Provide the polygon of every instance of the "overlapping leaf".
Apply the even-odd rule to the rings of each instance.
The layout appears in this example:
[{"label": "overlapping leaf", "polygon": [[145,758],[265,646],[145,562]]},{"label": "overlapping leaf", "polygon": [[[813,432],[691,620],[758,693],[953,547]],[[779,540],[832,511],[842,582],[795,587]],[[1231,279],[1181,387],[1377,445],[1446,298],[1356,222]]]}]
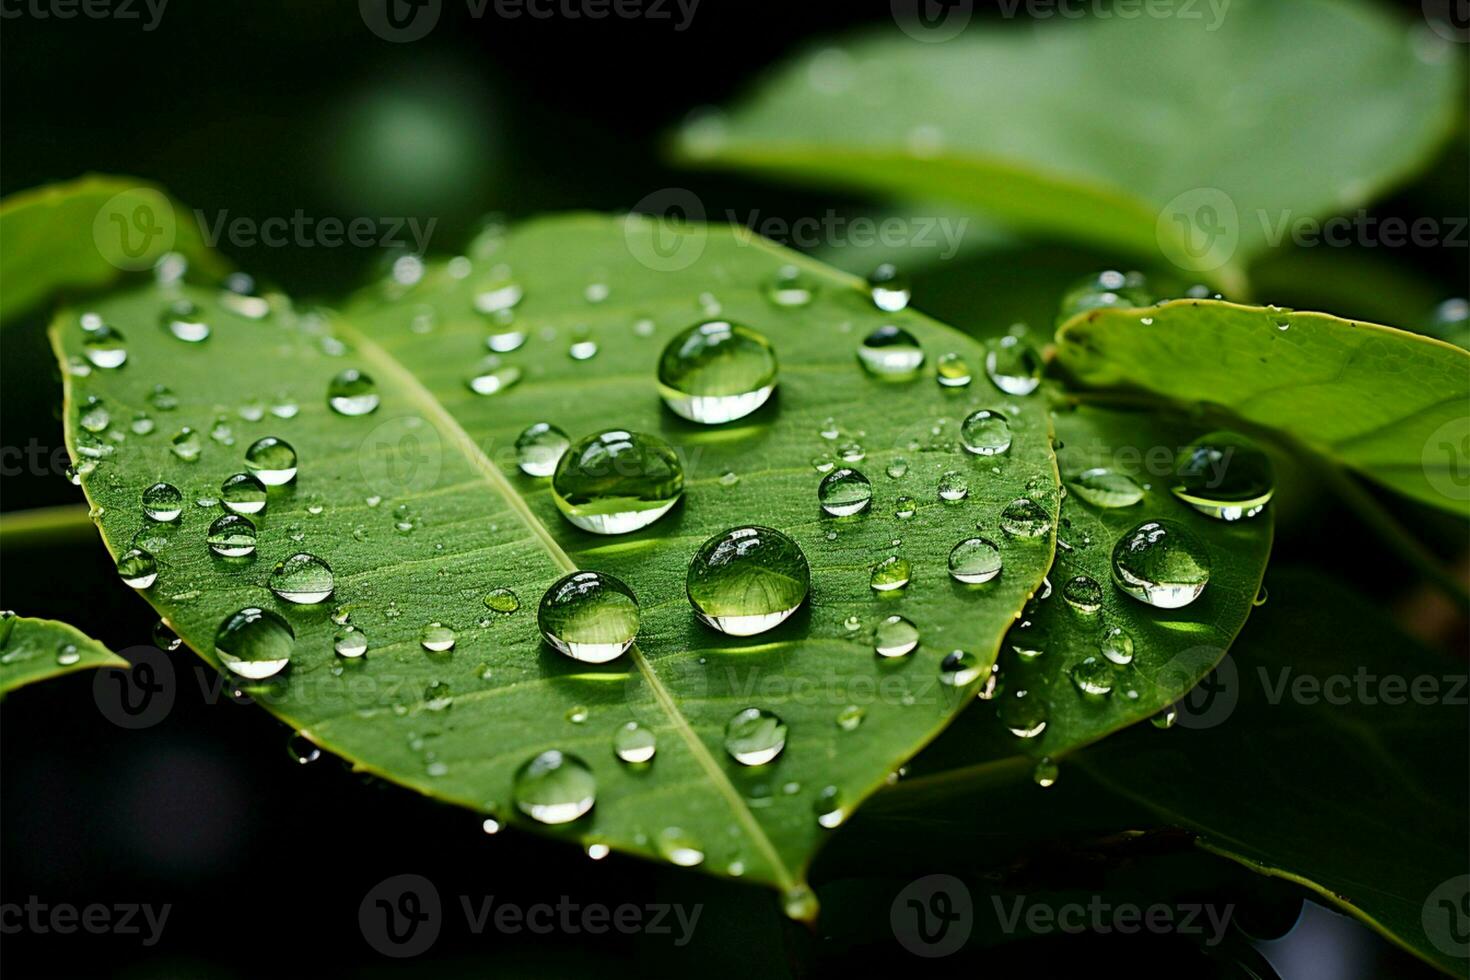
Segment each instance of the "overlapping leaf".
[{"label": "overlapping leaf", "polygon": [[110,666],[126,668],[127,662],[96,641],[68,624],[55,621],[18,616],[11,612],[0,613],[0,696],[31,683],[85,669]]}]

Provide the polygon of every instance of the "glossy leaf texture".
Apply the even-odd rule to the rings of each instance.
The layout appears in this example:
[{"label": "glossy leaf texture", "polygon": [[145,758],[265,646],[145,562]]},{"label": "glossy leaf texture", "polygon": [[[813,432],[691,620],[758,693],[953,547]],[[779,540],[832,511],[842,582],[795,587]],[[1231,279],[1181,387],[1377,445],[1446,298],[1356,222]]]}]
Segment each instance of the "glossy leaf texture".
[{"label": "glossy leaf texture", "polygon": [[1178,831],[1204,851],[1310,890],[1316,899],[1355,916],[1411,952],[1454,975],[1466,975],[1463,900],[1470,888],[1470,833],[1464,821],[1470,721],[1464,707],[1465,666],[1422,646],[1376,609],[1373,601],[1312,570],[1288,569],[1267,575],[1270,599],[1256,610],[1226,658],[1165,732],[1143,725],[1079,752],[1061,765],[1057,784],[1046,790],[1030,783],[1029,769],[1008,758],[983,768],[942,770],[901,782],[875,797],[822,856],[818,871],[825,881],[859,873],[901,875],[928,854],[942,854],[948,868],[973,877],[971,889],[994,887],[994,869],[1003,868],[1008,883],[1031,881],[1051,890],[1073,880],[1083,889],[1094,889],[1099,866],[1142,863],[1170,853]]},{"label": "glossy leaf texture", "polygon": [[[1162,256],[1184,269],[1231,285],[1251,258],[1280,242],[1285,223],[1353,208],[1422,167],[1453,129],[1460,76],[1450,46],[1420,24],[1411,26],[1367,5],[1316,0],[1237,0],[1224,8],[1164,4],[1156,13],[1071,20],[1055,17],[1029,24],[979,19],[966,4],[946,8],[931,18],[806,52],[764,79],[725,115],[696,117],[677,135],[676,153],[685,163],[765,173],[825,187],[836,183],[911,198],[916,188],[1026,227],[1140,256]],[[1276,165],[1259,165],[1264,151]]]},{"label": "glossy leaf texture", "polygon": [[85,669],[101,667],[128,667],[127,662],[93,639],[68,624],[50,620],[18,616],[12,612],[0,613],[0,697],[25,685]]},{"label": "glossy leaf texture", "polygon": [[1213,300],[1178,300],[1150,308],[1094,311],[1072,318],[1058,333],[1058,360],[1080,383],[1098,386],[1130,385],[1185,403],[1203,402],[1223,407],[1251,425],[1278,433],[1292,444],[1348,466],[1379,483],[1416,500],[1461,515],[1470,514],[1470,352],[1439,340],[1374,324],[1343,320],[1327,314],[1245,306]]},{"label": "glossy leaf texture", "polygon": [[107,287],[127,273],[151,269],[162,256],[171,251],[219,275],[228,266],[206,246],[194,216],[170,199],[153,183],[133,178],[96,174],[11,195],[0,203],[0,242],[4,242],[0,267],[6,286],[0,301],[0,322],[5,322],[63,291],[72,292]]},{"label": "glossy leaf texture", "polygon": [[[1068,491],[1062,503],[1056,560],[1048,575],[1049,591],[1031,601],[1003,644],[994,690],[986,703],[976,705],[910,768],[917,773],[945,770],[990,770],[1015,755],[1055,761],[1109,734],[1168,710],[1209,674],[1233,643],[1257,600],[1272,543],[1273,509],[1269,504],[1258,516],[1228,522],[1203,515],[1171,493],[1176,454],[1204,433],[1196,423],[1147,412],[1113,410],[1063,401],[1054,417],[1060,472]],[[1160,519],[1186,527],[1203,544],[1210,567],[1210,580],[1196,601],[1177,609],[1154,608],[1128,595],[1116,584],[1111,570],[1114,545],[1137,525]],[[1078,489],[1080,476],[1102,469],[1136,489],[1140,499],[1122,506],[1099,506]],[[1026,710],[1016,703],[1020,691],[1037,706]],[[1016,735],[1042,724],[1034,734]]]},{"label": "glossy leaf texture", "polygon": [[[1054,536],[996,537],[1005,570],[986,586],[959,586],[945,572],[948,550],[1016,499],[1030,496],[1053,527],[1059,493],[1042,396],[1006,396],[980,376],[966,389],[937,386],[931,365],[944,352],[983,362],[977,343],[914,312],[880,313],[861,283],[729,227],[657,225],[644,219],[571,216],[541,220],[481,242],[465,257],[365,289],[339,318],[274,304],[261,319],[248,319],[208,288],[183,288],[212,327],[207,341],[186,344],[159,325],[160,311],[178,297],[156,286],[114,296],[89,309],[128,339],[124,366],[69,373],[66,423],[73,450],[97,463],[82,481],[114,553],[135,544],[156,552],[160,575],[145,595],[193,649],[216,661],[215,632],[238,609],[259,607],[283,617],[295,633],[290,667],[273,681],[245,685],[271,712],[360,768],[506,822],[531,826],[511,802],[514,772],[536,754],[555,748],[582,758],[597,779],[595,807],[553,834],[776,886],[794,916],[812,915],[803,869],[835,824],[972,700],[977,679],[940,683],[940,660],[961,647],[987,668],[1005,631],[1050,566]],[[547,481],[518,471],[514,442],[526,426],[546,420],[577,437],[615,427],[662,436],[684,462],[685,497],[666,517],[635,533],[604,537],[576,529],[559,514]],[[777,527],[798,542],[812,567],[810,599],[780,627],[746,639],[718,634],[696,620],[684,590],[691,555],[710,536],[746,523]],[[667,340],[695,323],[720,317],[751,326],[774,343],[781,369],[776,396],[756,413],[722,426],[688,423],[661,404],[654,371]],[[535,614],[544,590],[572,568],[596,569],[626,581],[643,606],[637,646],[609,664],[577,663],[542,643]],[[300,460],[295,480],[270,489],[253,558],[219,558],[205,546],[206,528],[220,516],[220,482],[243,468],[247,447],[266,435],[289,441]],[[895,323],[913,332],[929,360],[908,382],[878,381],[860,368],[855,349],[871,329]],[[739,766],[723,748],[725,724],[746,706],[775,711],[790,729],[784,753],[768,765]],[[335,593],[319,606],[282,602],[266,586],[274,565],[300,551],[330,563]],[[872,481],[872,506],[854,517],[831,518],[818,506],[818,463],[859,467]],[[1007,454],[983,458],[959,448],[959,421],[977,407],[1005,412],[1013,440]],[[345,368],[370,375],[379,402],[370,413],[347,417],[328,408],[328,383]],[[922,637],[907,657],[876,657],[873,628],[888,615],[908,616]],[[77,424],[88,398],[98,398],[122,424],[141,412],[156,422],[152,434],[92,433]],[[140,507],[142,490],[160,480],[180,487],[186,506],[174,523],[150,522]],[[613,755],[614,734],[635,722],[658,739],[652,763],[630,766]],[[912,562],[912,584],[884,595],[870,588],[870,568],[896,553]],[[769,287],[784,266],[795,264],[813,294],[805,306],[773,303]],[[52,333],[64,364],[80,354],[86,337],[75,309],[58,318]],[[334,637],[349,625],[368,642],[365,656],[347,660],[334,653]],[[966,499],[946,504],[936,490],[949,470],[969,483]],[[477,312],[476,296],[518,294],[510,315]],[[452,650],[429,651],[422,631],[436,622],[456,635]],[[495,394],[477,394],[466,381],[492,370],[501,382]],[[511,331],[525,334],[524,347],[487,356]],[[185,426],[200,446],[192,462],[178,454]],[[913,497],[914,516],[898,518],[902,495]]]}]

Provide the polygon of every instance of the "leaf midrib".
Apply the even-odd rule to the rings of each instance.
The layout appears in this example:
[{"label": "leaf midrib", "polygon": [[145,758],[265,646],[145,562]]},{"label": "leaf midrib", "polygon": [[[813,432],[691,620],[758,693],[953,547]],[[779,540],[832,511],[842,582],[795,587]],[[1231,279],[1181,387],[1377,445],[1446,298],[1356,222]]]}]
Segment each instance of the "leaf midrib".
[{"label": "leaf midrib", "polygon": [[[451,443],[492,490],[504,499],[510,508],[562,570],[569,573],[580,569],[522,497],[458,421],[403,363],[344,319],[334,322],[336,332],[355,347],[358,354],[379,376],[397,383],[436,429]],[[683,714],[636,643],[627,651],[661,708],[707,777],[724,799],[749,837],[769,862],[783,893],[798,889],[797,881],[756,818]]]}]

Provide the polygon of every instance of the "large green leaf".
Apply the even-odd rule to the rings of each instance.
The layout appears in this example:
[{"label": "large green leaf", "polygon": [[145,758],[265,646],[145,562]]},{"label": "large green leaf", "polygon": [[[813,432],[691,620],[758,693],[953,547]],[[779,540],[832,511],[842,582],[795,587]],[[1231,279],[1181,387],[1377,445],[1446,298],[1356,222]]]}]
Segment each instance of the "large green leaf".
[{"label": "large green leaf", "polygon": [[[978,366],[983,354],[976,343],[915,313],[880,314],[859,283],[734,229],[581,216],[538,221],[477,249],[485,258],[432,265],[416,285],[368,288],[339,320],[278,307],[262,321],[243,320],[207,290],[185,288],[214,329],[206,342],[186,345],[157,324],[169,293],[147,287],[100,301],[94,310],[128,337],[124,367],[69,375],[66,426],[72,449],[100,458],[83,483],[114,553],[136,540],[157,548],[161,572],[146,596],[194,649],[213,661],[215,629],[238,608],[262,605],[287,617],[297,635],[291,668],[255,696],[314,741],[372,773],[515,823],[511,775],[535,753],[557,747],[584,757],[599,781],[596,808],[562,835],[648,856],[668,851],[667,829],[679,828],[705,852],[704,868],[778,886],[794,914],[808,914],[803,869],[824,835],[813,809],[832,786],[849,810],[970,701],[975,687],[938,684],[940,659],[963,647],[989,666],[1005,630],[1050,566],[1054,537],[1000,538],[1006,570],[986,587],[958,587],[945,573],[948,549],[1016,497],[1032,492],[1054,522],[1057,480],[1042,397],[1006,397],[982,380],[963,390],[941,389],[930,376],[900,385],[866,377],[854,357],[857,341],[877,325],[897,321],[917,334],[931,358],[953,350]],[[614,539],[577,531],[559,516],[547,484],[517,471],[512,445],[519,431],[549,419],[577,437],[612,425],[662,434],[685,460],[686,500],[650,528]],[[696,622],[684,594],[684,572],[697,545],[729,526],[757,522],[782,528],[801,544],[812,566],[811,601],[776,631],[743,640],[717,634]],[[717,303],[722,315],[763,330],[778,348],[783,379],[773,402],[742,421],[713,429],[686,423],[661,406],[654,382],[655,359],[672,334],[710,315]],[[623,578],[643,599],[640,641],[629,655],[602,667],[572,662],[542,645],[533,611],[544,589],[571,568],[595,568]],[[203,541],[222,479],[241,469],[245,447],[266,434],[290,440],[301,458],[295,482],[272,490],[253,562],[212,558]],[[504,359],[523,379],[493,396],[475,395],[465,383],[485,355],[489,323],[473,311],[472,297],[507,270],[525,291],[514,321],[531,339]],[[818,509],[813,461],[850,442],[861,446],[876,495],[867,515],[837,521]],[[791,726],[787,750],[774,764],[745,769],[726,757],[721,733],[734,712],[751,705],[773,709]],[[334,567],[336,595],[322,607],[285,605],[264,587],[273,564],[298,550],[318,554]],[[1008,455],[984,459],[956,449],[957,422],[974,407],[1009,408],[1014,441]],[[343,418],[327,408],[327,381],[350,366],[374,376],[382,403],[372,415]],[[923,633],[918,651],[894,662],[875,658],[870,630],[882,616],[905,614]],[[138,506],[141,489],[160,479],[179,485],[189,503],[178,525],[150,526]],[[612,734],[630,720],[653,729],[661,747],[650,769],[623,766],[612,754]],[[777,269],[796,262],[818,289],[807,307],[776,307],[764,293]],[[869,589],[869,566],[897,551],[915,565],[912,585],[883,597]],[[371,643],[362,661],[337,661],[330,608],[340,608]],[[90,396],[108,405],[116,425],[110,438],[78,428],[78,411]],[[52,334],[63,361],[80,353],[84,335],[74,313],[58,318]],[[432,656],[419,645],[420,630],[433,621],[457,630],[454,652]],[[969,475],[968,500],[940,503],[936,483],[951,468]],[[204,444],[195,463],[170,452],[170,438],[187,424]],[[481,601],[497,587],[519,594],[520,611],[499,616]],[[158,430],[143,436],[123,432],[135,412],[149,413]],[[155,385],[170,388],[178,408],[157,411]],[[899,494],[917,499],[913,519],[894,516]],[[854,730],[836,723],[848,705],[866,713]],[[568,356],[570,343],[599,345],[590,360]],[[898,457],[908,461],[902,476],[884,475]]]},{"label": "large green leaf", "polygon": [[[970,709],[915,765],[915,772],[962,768],[989,772],[1017,754],[1054,760],[1174,705],[1217,665],[1240,631],[1258,595],[1272,541],[1273,507],[1252,519],[1228,522],[1206,517],[1172,495],[1170,479],[1176,453],[1202,433],[1197,425],[1156,414],[1081,406],[1064,406],[1054,415],[1059,469],[1069,491],[1063,502],[1056,560],[1049,574],[1051,595],[1031,601],[1003,647],[996,693],[990,703]],[[1138,524],[1153,519],[1171,520],[1193,531],[1206,546],[1211,567],[1210,582],[1196,601],[1178,610],[1155,609],[1126,595],[1112,583],[1111,555],[1115,542]],[[1101,467],[1129,477],[1146,492],[1138,502],[1122,507],[1097,507],[1075,489],[1079,473]],[[1104,629],[1122,628],[1132,642],[1133,658],[1126,666],[1111,665],[1099,675],[1112,688],[1107,694],[1083,693],[1072,675],[1084,661],[1109,665],[1099,646]],[[1003,721],[1017,690],[1045,702],[1045,729],[1033,737],[1017,738]],[[1070,581],[1088,578],[1102,587],[1102,605],[1094,611],[1066,599]]]},{"label": "large green leaf", "polygon": [[[1465,975],[1464,902],[1470,834],[1466,821],[1470,740],[1464,666],[1423,647],[1376,610],[1374,603],[1314,571],[1294,570],[1267,575],[1271,598],[1254,614],[1208,687],[1215,691],[1166,732],[1143,726],[1074,754],[1051,790],[1025,785],[1027,768],[1006,760],[984,767],[936,771],[898,784],[873,799],[822,856],[822,878],[871,869],[897,875],[940,854],[955,873],[1015,870],[1034,857],[1042,887],[1057,887],[1069,873],[1090,882],[1109,848],[1129,863],[1166,849],[1166,836],[1130,854],[1125,845],[1139,831],[1183,829],[1198,847],[1259,872],[1298,883],[1448,972]],[[943,746],[938,743],[914,761],[919,770]],[[1057,861],[1057,852],[1083,859]]]},{"label": "large green leaf", "polygon": [[910,197],[916,192],[954,200],[1015,223],[1138,255],[1158,255],[1229,284],[1248,259],[1273,245],[1283,223],[1350,209],[1424,165],[1453,124],[1460,73],[1453,57],[1426,32],[1409,33],[1391,17],[1364,5],[1320,0],[1237,0],[1218,10],[1193,3],[1149,15],[999,26],[977,22],[955,37],[914,25],[808,53],[774,73],[722,120],[701,119],[681,132],[676,151],[689,163],[764,172],[824,186],[836,183]]},{"label": "large green leaf", "polygon": [[31,683],[85,669],[110,666],[127,667],[127,662],[93,639],[67,624],[56,621],[17,616],[12,612],[2,612],[0,616],[0,696]]},{"label": "large green leaf", "polygon": [[1182,300],[1142,309],[1090,311],[1071,319],[1058,333],[1058,359],[1075,378],[1089,385],[1135,385],[1174,400],[1218,404],[1250,423],[1282,433],[1298,445],[1348,465],[1384,485],[1422,502],[1460,514],[1470,513],[1470,352],[1435,339],[1373,324],[1348,321],[1324,314],[1242,306],[1226,302]]},{"label": "large green leaf", "polygon": [[10,196],[0,203],[0,275],[5,287],[0,293],[0,322],[7,321],[61,290],[101,288],[115,281],[126,272],[149,269],[166,252],[173,251],[217,274],[226,264],[204,245],[199,225],[187,211],[170,200],[155,184],[135,178],[89,175],[67,183],[49,185]]}]

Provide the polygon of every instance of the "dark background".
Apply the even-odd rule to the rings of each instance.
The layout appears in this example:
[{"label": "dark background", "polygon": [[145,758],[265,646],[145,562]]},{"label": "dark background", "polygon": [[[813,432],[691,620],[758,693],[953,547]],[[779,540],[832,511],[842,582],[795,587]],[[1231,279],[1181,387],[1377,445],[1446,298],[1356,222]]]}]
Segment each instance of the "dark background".
[{"label": "dark background", "polygon": [[[558,209],[622,210],[666,185],[693,187],[712,211],[794,216],[872,209],[871,203],[667,167],[659,140],[694,107],[725,102],[761,69],[802,46],[860,25],[893,30],[888,4],[701,1],[686,32],[669,20],[472,20],[451,0],[430,37],[412,44],[385,43],[365,29],[355,3],[170,1],[155,32],[132,20],[0,20],[0,193],[97,171],[155,179],[189,207],[244,216],[435,217],[430,253],[453,253],[491,211],[516,217]],[[432,879],[448,904],[460,893],[528,904],[568,894],[581,903],[705,902],[694,944],[679,950],[657,937],[470,936],[456,907],[435,949],[406,968],[441,975],[644,975],[675,971],[757,976],[881,969],[1017,976],[1068,975],[1113,959],[1142,974],[1167,969],[1204,977],[1214,970],[1183,940],[1147,936],[1050,938],[923,963],[884,937],[829,939],[783,922],[768,894],[613,856],[595,867],[573,849],[514,832],[485,838],[475,816],[353,774],[331,758],[300,767],[286,757],[287,731],[262,711],[200,692],[201,666],[180,657],[176,706],[164,722],[140,732],[122,731],[95,711],[90,673],[38,685],[6,701],[0,716],[0,901],[173,903],[163,943],[147,950],[134,937],[19,934],[0,938],[5,976],[373,975],[405,967],[372,954],[358,930],[357,903],[384,876],[412,871]],[[147,642],[153,616],[118,585],[103,550],[86,538],[48,548],[0,554],[0,606],[69,619],[117,649]],[[1410,574],[1391,557],[1342,540],[1352,519],[1326,499],[1278,537],[1276,560],[1320,561],[1400,609],[1415,603]],[[0,374],[3,444],[60,446],[55,371],[35,317],[8,334]],[[232,261],[301,298],[331,300],[381,271],[380,249],[225,249]],[[1416,975],[1422,967],[1348,920],[1321,912],[1297,928],[1313,942],[1286,977]],[[1374,207],[1378,215],[1466,214],[1466,154],[1463,136],[1425,177]],[[1438,298],[1467,293],[1464,248],[1373,255]],[[80,494],[56,474],[6,478],[0,507],[6,510],[75,502]],[[1399,515],[1447,556],[1463,553],[1462,526],[1413,509]],[[1066,272],[1112,264],[1070,249]],[[1218,895],[1247,886],[1216,868]],[[1463,621],[1439,629],[1463,653]],[[938,297],[929,306],[920,281],[915,303],[943,315]],[[1401,3],[1407,23],[1421,4]]]}]

